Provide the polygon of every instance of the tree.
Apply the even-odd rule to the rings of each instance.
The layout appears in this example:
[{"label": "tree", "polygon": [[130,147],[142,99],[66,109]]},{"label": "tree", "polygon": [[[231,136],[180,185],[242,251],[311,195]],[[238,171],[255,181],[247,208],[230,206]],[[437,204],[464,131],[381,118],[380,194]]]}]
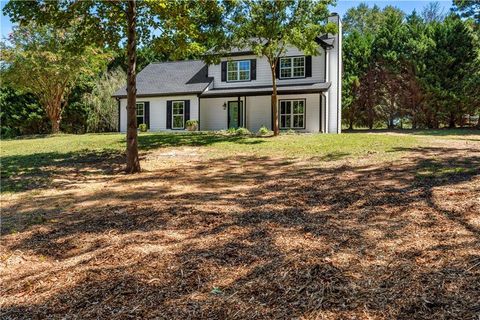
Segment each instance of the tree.
[{"label": "tree", "polygon": [[361,3],[356,7],[350,8],[345,14],[343,18],[343,28],[346,35],[353,31],[357,31],[361,34],[373,34],[377,32],[383,18],[382,10],[375,4],[371,9],[366,3]]},{"label": "tree", "polygon": [[59,132],[62,113],[71,90],[79,78],[86,75],[94,75],[104,66],[108,56],[94,46],[87,46],[79,50],[74,46],[75,36],[75,27],[64,29],[58,29],[48,25],[41,26],[34,23],[15,28],[9,39],[9,44],[2,44],[3,58],[5,62],[3,75],[9,85],[25,92],[32,93],[39,101],[51,122],[51,132],[55,134]]},{"label": "tree", "polygon": [[38,103],[33,95],[29,93],[22,93],[10,87],[3,86],[0,89],[0,109],[1,137],[11,137],[22,134],[32,134],[45,133],[49,132],[49,121],[43,109]]},{"label": "tree", "polygon": [[462,17],[469,17],[473,18],[476,22],[477,26],[478,25],[480,24],[480,1],[476,0],[453,0],[454,8],[454,12],[458,12]]},{"label": "tree", "polygon": [[422,80],[425,84],[426,89],[429,91],[429,102],[433,110],[432,112],[434,116],[433,126],[437,127],[441,121],[453,128],[460,118],[468,109],[467,101],[469,100],[468,92],[464,90],[468,79],[478,76],[478,70],[474,68],[478,58],[478,44],[471,26],[456,15],[452,14],[445,19],[442,23],[432,23],[428,29],[435,44],[434,49],[427,52],[425,59],[426,71],[422,76]]},{"label": "tree", "polygon": [[292,45],[304,51],[306,55],[318,55],[318,48],[317,37],[323,34],[336,32],[336,26],[331,23],[325,23],[329,14],[328,7],[333,1],[329,0],[317,0],[313,1],[301,0],[286,0],[282,1],[268,0],[241,0],[237,2],[233,1],[229,3],[232,7],[232,12],[227,22],[228,38],[222,49],[234,47],[244,47],[251,48],[256,55],[266,57],[270,66],[272,81],[272,88],[271,105],[273,117],[273,126],[274,136],[279,134],[277,102],[277,86],[276,77],[278,60],[286,53],[287,45]]},{"label": "tree", "polygon": [[342,112],[345,121],[348,125],[350,130],[352,130],[355,123],[358,121],[360,109],[357,98],[358,96],[358,91],[361,85],[360,79],[365,75],[371,63],[371,56],[373,37],[372,33],[362,33],[356,30],[352,30],[345,38],[343,45],[343,63],[344,67],[343,82],[343,87]]},{"label": "tree", "polygon": [[206,0],[185,0],[139,1],[134,0],[124,1],[78,1],[74,0],[44,1],[10,1],[4,8],[4,13],[10,16],[12,21],[17,22],[35,21],[40,24],[51,23],[59,27],[67,25],[73,20],[79,19],[82,28],[78,29],[77,48],[93,43],[117,49],[126,37],[127,65],[127,158],[126,173],[133,173],[140,172],[140,164],[138,154],[137,126],[135,113],[136,109],[136,57],[137,43],[152,38],[152,31],[155,30],[154,43],[160,43],[165,45],[155,47],[174,57],[180,52],[202,52],[206,50],[203,44],[211,37],[219,36],[218,27],[221,21],[222,10],[218,2]]},{"label": "tree", "polygon": [[445,18],[445,14],[442,8],[441,7],[439,2],[430,2],[423,8],[422,12],[422,16],[423,20],[427,23],[436,22],[440,22]]},{"label": "tree", "polygon": [[85,101],[89,108],[87,118],[87,132],[109,132],[117,130],[118,126],[118,110],[116,101],[111,97],[117,89],[125,85],[126,77],[126,73],[120,68],[106,72],[105,72],[98,78],[91,92],[85,94],[84,97]]}]

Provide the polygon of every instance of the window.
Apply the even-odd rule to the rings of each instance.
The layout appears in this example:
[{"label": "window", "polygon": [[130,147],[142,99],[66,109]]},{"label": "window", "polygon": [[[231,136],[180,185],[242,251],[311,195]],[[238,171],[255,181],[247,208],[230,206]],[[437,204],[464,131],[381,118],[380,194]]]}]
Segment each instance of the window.
[{"label": "window", "polygon": [[289,78],[298,78],[305,77],[305,56],[299,57],[292,57],[280,58],[280,79]]},{"label": "window", "polygon": [[305,128],[305,100],[280,100],[280,128],[285,129],[293,128],[294,129],[301,129]]},{"label": "window", "polygon": [[242,60],[240,61],[229,61],[227,64],[227,81],[249,81],[250,79],[250,60]]},{"label": "window", "polygon": [[185,109],[184,106],[185,101],[173,101],[172,104],[172,129],[183,129],[184,127],[184,113]]},{"label": "window", "polygon": [[137,128],[140,124],[144,124],[145,122],[145,107],[143,102],[141,103],[136,103],[136,110],[137,124]]}]

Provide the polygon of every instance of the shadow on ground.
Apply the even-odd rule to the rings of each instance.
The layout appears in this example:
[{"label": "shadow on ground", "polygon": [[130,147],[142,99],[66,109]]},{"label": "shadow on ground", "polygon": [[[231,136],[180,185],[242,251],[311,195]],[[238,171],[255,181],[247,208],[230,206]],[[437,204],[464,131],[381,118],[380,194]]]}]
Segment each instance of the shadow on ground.
[{"label": "shadow on ground", "polygon": [[[96,175],[102,174],[108,176],[104,179],[110,179],[111,175],[118,174],[123,168],[125,157],[123,150],[112,149],[99,151],[86,149],[75,152],[62,153],[56,152],[38,152],[33,154],[6,156],[1,158],[0,169],[2,183],[1,192],[16,192],[41,188],[67,188],[71,187],[70,181],[77,179],[89,179]],[[205,133],[194,134],[190,133],[180,133],[176,134],[165,134],[139,135],[139,148],[140,152],[169,147],[198,146],[205,146],[223,142],[230,142],[242,144],[260,144],[264,142],[264,138],[258,138],[254,140],[248,140],[244,136],[224,135]]]},{"label": "shadow on ground", "polygon": [[[446,128],[444,129],[356,129],[352,130],[346,129],[341,132],[356,133],[397,133],[414,135],[431,136],[440,136],[440,137],[472,135],[473,136],[480,136],[480,128],[460,128],[452,129]],[[478,141],[476,138],[471,141]]]},{"label": "shadow on ground", "polygon": [[[305,166],[292,161],[273,160],[267,157],[238,157],[195,162],[184,166],[132,176],[117,175],[102,188],[93,192],[66,191],[4,206],[4,221],[13,226],[20,213],[24,217],[42,217],[39,225],[25,225],[21,232],[4,236],[2,253],[4,266],[1,292],[3,318],[77,317],[82,318],[185,318],[247,319],[251,318],[402,319],[473,319],[480,315],[478,295],[480,288],[480,228],[478,224],[480,159],[480,151],[431,147],[405,150],[409,155],[393,164],[324,166],[320,163]],[[156,148],[166,143],[155,141]]]}]

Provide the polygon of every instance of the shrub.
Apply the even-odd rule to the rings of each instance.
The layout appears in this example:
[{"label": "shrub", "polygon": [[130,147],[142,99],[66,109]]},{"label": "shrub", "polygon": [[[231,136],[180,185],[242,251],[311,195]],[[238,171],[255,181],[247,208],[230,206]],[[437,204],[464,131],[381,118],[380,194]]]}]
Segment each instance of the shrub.
[{"label": "shrub", "polygon": [[234,128],[230,128],[226,130],[226,133],[229,134],[236,134],[236,129]]},{"label": "shrub", "polygon": [[147,132],[148,129],[146,124],[140,124],[138,127],[141,133],[142,132]]},{"label": "shrub", "polygon": [[263,125],[258,131],[257,134],[261,136],[263,136],[269,134],[271,132],[267,127]]},{"label": "shrub", "polygon": [[237,129],[236,132],[237,135],[249,135],[252,133],[246,128],[241,127]]},{"label": "shrub", "polygon": [[297,133],[296,131],[292,129],[287,129],[289,130],[285,131],[285,134],[289,135],[293,135]]},{"label": "shrub", "polygon": [[187,120],[186,122],[186,126],[188,131],[196,131],[198,128],[199,124],[198,120]]}]

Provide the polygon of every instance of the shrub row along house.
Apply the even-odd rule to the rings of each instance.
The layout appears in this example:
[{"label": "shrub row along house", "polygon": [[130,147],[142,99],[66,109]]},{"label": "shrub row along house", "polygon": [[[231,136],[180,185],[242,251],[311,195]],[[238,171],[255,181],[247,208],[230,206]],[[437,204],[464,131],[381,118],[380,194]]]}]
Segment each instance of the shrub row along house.
[{"label": "shrub row along house", "polygon": [[[150,64],[139,73],[137,79],[137,124],[145,123],[150,131],[185,130],[187,120],[199,120],[199,130],[223,130],[231,128],[245,127],[251,131],[256,131],[263,126],[271,128],[273,119],[271,105],[272,84],[271,71],[266,58],[259,58],[249,50],[235,50],[222,57],[219,64],[206,65],[203,61],[186,61],[155,63]],[[319,56],[307,56],[295,47],[287,48],[286,54],[279,59],[277,67],[278,117],[280,129],[290,129],[307,132],[341,133],[341,94],[342,52],[341,23],[338,15],[334,14],[329,19],[339,25],[339,32],[335,35],[326,35],[317,37]],[[126,87],[122,87],[113,95],[119,100],[119,130],[123,132],[127,129],[127,110]]]}]

